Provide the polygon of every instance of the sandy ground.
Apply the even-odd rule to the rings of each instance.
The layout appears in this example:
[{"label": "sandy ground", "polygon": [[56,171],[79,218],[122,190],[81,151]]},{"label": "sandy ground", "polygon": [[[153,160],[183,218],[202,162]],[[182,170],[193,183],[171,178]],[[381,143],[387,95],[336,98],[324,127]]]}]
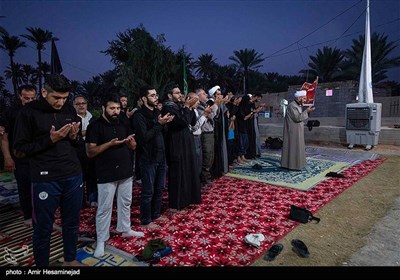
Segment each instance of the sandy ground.
[{"label": "sandy ground", "polygon": [[[315,215],[321,218],[321,222],[317,224],[313,223],[301,224],[278,242],[284,245],[284,249],[276,259],[270,262],[264,261],[262,257],[253,264],[253,266],[372,266],[398,266],[400,262],[400,225],[399,221],[400,203],[400,146],[375,146],[371,151],[379,154],[386,158],[385,162],[368,175],[360,180],[318,211]],[[301,258],[293,252],[290,243],[292,239],[301,239],[307,246],[310,253],[310,258]],[[333,148],[346,148],[342,146],[331,146]],[[362,147],[355,147],[355,150],[362,150]],[[317,145],[323,146],[321,142]]]}]

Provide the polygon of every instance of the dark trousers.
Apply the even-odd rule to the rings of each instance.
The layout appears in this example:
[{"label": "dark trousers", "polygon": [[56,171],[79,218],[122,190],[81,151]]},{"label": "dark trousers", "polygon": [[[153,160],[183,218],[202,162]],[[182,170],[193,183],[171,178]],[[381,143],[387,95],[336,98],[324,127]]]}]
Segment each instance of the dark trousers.
[{"label": "dark trousers", "polygon": [[95,167],[95,161],[94,159],[90,159],[85,155],[80,155],[79,158],[81,164],[83,177],[83,181],[85,182],[85,190],[84,194],[87,196],[83,198],[83,206],[85,206],[87,201],[90,204],[92,202],[97,202],[97,183]]},{"label": "dark trousers", "polygon": [[32,201],[31,188],[30,167],[29,162],[19,162],[17,159],[15,162],[15,169],[14,173],[17,183],[19,198],[20,205],[23,212],[24,220],[31,219],[32,217]]},{"label": "dark trousers", "polygon": [[140,218],[141,224],[146,225],[150,223],[161,215],[161,211],[162,195],[164,190],[165,184],[166,170],[166,166],[165,162],[161,162],[155,163],[142,160],[140,162],[140,170],[141,174],[142,186],[140,202]]},{"label": "dark trousers", "polygon": [[249,137],[247,133],[240,133],[239,131],[239,149],[238,156],[242,156],[246,155],[247,151],[249,147]]},{"label": "dark trousers", "polygon": [[49,265],[50,245],[51,234],[53,230],[54,217],[56,209],[60,206],[62,222],[62,228],[64,255],[64,259],[67,263],[76,259],[76,248],[78,236],[79,222],[83,196],[83,183],[82,176],[80,175],[61,180],[46,182],[32,184],[33,208],[33,250],[36,266],[41,267],[45,267]]},{"label": "dark trousers", "polygon": [[[201,139],[201,135],[194,135],[195,152],[197,165],[199,170],[198,171],[199,176],[201,175],[202,157],[202,148]],[[200,177],[199,177],[200,179],[202,178]]]},{"label": "dark trousers", "polygon": [[213,164],[214,160],[214,144],[215,142],[214,137],[214,133],[208,133],[204,132],[201,134],[202,156],[201,177],[201,182],[205,182],[208,180],[210,180],[211,176],[210,170]]},{"label": "dark trousers", "polygon": [[228,140],[227,141],[227,145],[228,159],[228,163],[229,165],[233,164],[233,163],[236,158],[235,143],[235,139],[230,139]]}]

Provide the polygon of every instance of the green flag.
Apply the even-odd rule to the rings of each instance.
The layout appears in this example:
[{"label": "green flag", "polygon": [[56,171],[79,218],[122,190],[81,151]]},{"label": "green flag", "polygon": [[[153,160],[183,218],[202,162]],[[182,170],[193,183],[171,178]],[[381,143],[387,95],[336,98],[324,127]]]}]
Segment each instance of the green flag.
[{"label": "green flag", "polygon": [[186,69],[185,54],[183,49],[182,53],[183,57],[183,85],[184,95],[186,96],[188,93],[188,87],[187,80]]}]

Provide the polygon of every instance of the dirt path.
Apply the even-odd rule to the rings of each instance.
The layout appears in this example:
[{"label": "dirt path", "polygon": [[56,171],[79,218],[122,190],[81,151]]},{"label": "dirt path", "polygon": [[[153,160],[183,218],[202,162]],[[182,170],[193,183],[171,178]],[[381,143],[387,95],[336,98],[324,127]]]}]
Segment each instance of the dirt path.
[{"label": "dirt path", "polygon": [[[278,242],[284,245],[282,253],[272,262],[264,261],[261,256],[252,266],[340,266],[347,265],[353,254],[369,242],[369,234],[373,228],[395,205],[396,198],[400,197],[400,147],[394,146],[382,146],[371,151],[385,156],[386,161],[375,169],[372,173],[360,180],[329,203],[315,214],[322,219],[319,224],[310,223],[306,224],[301,224]],[[310,252],[310,258],[301,258],[294,253],[290,244],[291,239],[300,239],[307,245]],[[394,236],[387,236],[388,240]],[[395,248],[399,252],[400,248]]]}]

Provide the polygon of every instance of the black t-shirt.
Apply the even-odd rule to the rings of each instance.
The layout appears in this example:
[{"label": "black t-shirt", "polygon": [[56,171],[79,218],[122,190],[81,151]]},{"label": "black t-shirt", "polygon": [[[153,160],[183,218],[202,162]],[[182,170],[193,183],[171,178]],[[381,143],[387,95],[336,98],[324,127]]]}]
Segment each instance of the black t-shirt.
[{"label": "black t-shirt", "polygon": [[[132,152],[125,143],[110,148],[93,158],[95,161],[97,181],[99,183],[108,183],[128,178],[133,176],[133,159]],[[92,123],[88,125],[86,135],[86,143],[94,143],[97,145],[103,144],[115,138],[121,140],[127,138],[131,133],[131,129],[127,125],[120,121],[116,123],[109,123],[102,117],[100,117]]]}]

